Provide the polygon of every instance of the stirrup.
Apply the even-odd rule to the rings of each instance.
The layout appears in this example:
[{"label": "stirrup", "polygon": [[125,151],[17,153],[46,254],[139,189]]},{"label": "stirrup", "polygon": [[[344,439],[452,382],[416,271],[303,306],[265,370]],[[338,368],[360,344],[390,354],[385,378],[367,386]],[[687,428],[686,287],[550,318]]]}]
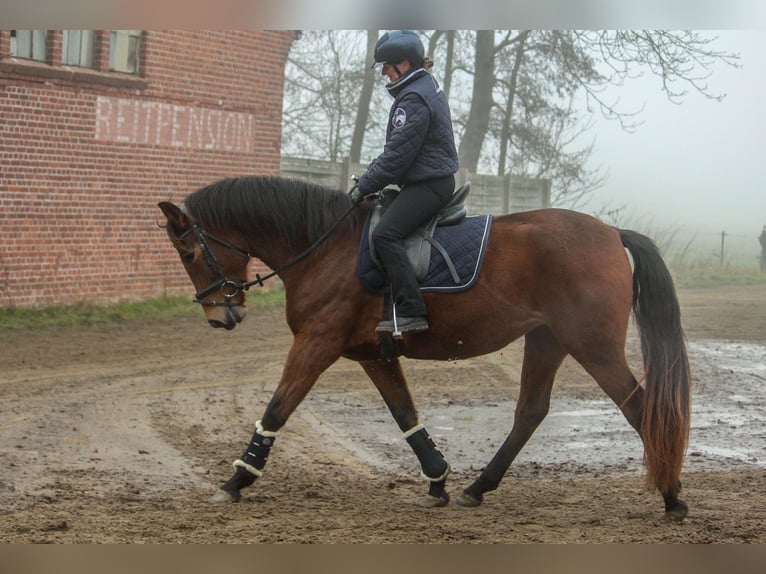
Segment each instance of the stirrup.
[{"label": "stirrup", "polygon": [[426,317],[401,317],[394,319],[381,321],[375,329],[377,333],[392,333],[393,338],[401,338],[405,332],[415,332],[428,330],[429,326]]}]

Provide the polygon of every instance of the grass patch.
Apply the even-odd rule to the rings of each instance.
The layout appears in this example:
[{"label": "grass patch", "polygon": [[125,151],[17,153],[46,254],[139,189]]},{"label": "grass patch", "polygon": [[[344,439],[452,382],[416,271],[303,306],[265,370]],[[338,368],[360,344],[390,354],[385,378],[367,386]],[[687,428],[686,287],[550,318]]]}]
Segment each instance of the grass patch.
[{"label": "grass patch", "polygon": [[[139,302],[126,302],[109,305],[99,305],[83,302],[71,305],[32,309],[0,307],[0,333],[8,331],[46,327],[77,327],[93,325],[116,325],[131,321],[159,320],[183,317],[200,317],[201,309],[186,296],[175,296]],[[761,273],[752,269],[729,267],[682,266],[671,270],[677,288],[700,288],[726,286],[766,285],[766,273]],[[248,291],[247,300],[250,309],[266,309],[284,306],[286,293],[281,289],[260,290]]]},{"label": "grass patch", "polygon": [[[5,307],[0,308],[0,331],[38,328],[43,327],[74,327],[81,326],[119,324],[124,322],[199,316],[202,311],[198,305],[193,303],[189,297],[175,296],[139,302],[126,302],[109,305],[98,305],[83,302],[71,305],[49,307],[37,309],[28,309]],[[283,289],[250,291],[247,296],[248,306],[252,308],[269,308],[284,305],[285,297]]]},{"label": "grass patch", "polygon": [[709,267],[691,267],[689,268],[673,269],[672,273],[677,287],[688,288],[699,288],[725,286],[766,285],[766,273],[762,273],[752,269]]}]

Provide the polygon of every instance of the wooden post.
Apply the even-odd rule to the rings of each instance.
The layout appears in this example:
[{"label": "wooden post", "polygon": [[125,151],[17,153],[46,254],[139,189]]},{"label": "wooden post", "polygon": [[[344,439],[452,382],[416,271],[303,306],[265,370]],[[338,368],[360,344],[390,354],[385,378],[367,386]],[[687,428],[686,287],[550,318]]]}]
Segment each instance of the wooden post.
[{"label": "wooden post", "polygon": [[[350,172],[351,170],[351,160],[349,156],[346,156],[341,163],[339,189],[344,191],[350,189],[352,185],[350,178],[352,174]],[[360,174],[353,174],[358,176],[362,174]]]},{"label": "wooden post", "polygon": [[724,264],[724,253],[725,235],[726,235],[725,231],[721,231],[721,240],[720,261],[720,267],[723,268]]}]

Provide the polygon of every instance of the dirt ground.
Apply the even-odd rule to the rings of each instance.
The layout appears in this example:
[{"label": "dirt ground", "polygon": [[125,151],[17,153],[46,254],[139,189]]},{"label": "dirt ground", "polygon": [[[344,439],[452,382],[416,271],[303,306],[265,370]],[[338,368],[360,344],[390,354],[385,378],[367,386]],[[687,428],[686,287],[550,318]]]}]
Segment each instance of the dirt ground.
[{"label": "dirt ground", "polygon": [[[484,505],[473,509],[456,506],[426,510],[417,504],[428,488],[418,476],[417,464],[376,392],[358,365],[343,360],[327,371],[279,435],[264,475],[238,504],[210,505],[207,500],[231,473],[231,461],[241,453],[278,380],[291,337],[280,310],[252,310],[246,322],[230,333],[209,328],[201,315],[189,319],[0,333],[0,542],[99,543],[123,542],[172,543],[525,543],[529,542],[604,543],[766,543],[766,436],[762,389],[766,374],[759,358],[748,380],[721,358],[749,361],[766,346],[766,286],[679,291],[690,348],[706,349],[712,341],[719,354],[692,353],[695,404],[707,405],[709,424],[694,426],[684,474],[684,497],[691,509],[683,523],[665,523],[660,495],[644,490],[638,439],[611,404],[623,428],[591,451],[605,450],[611,463],[595,457],[583,464],[551,457],[545,433],[530,440],[531,455],[514,463],[498,490],[486,496]],[[511,404],[518,391],[521,343],[516,343],[500,353],[459,363],[404,362],[420,412],[466,412]],[[722,448],[706,451],[695,446],[695,433],[721,425],[724,438],[740,424],[715,418],[716,405],[733,398],[747,413],[748,436],[759,455],[735,458]],[[428,426],[454,467],[447,486],[454,497],[477,475],[481,465],[459,455],[479,449],[486,463],[497,445],[480,433],[458,449],[437,426]],[[605,395],[576,364],[566,362],[557,380],[551,417],[558,405],[605,400]],[[491,429],[503,436],[510,428],[513,411],[503,412],[508,428]],[[742,398],[745,383],[755,393]],[[381,428],[384,436],[361,432]],[[477,428],[493,419],[480,416]]]}]

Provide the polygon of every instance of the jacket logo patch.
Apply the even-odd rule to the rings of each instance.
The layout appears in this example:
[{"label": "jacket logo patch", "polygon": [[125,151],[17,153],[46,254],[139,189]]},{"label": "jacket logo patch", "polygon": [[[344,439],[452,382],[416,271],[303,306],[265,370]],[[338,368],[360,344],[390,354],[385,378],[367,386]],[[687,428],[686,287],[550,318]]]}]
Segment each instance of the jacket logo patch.
[{"label": "jacket logo patch", "polygon": [[394,128],[401,128],[406,124],[407,118],[405,110],[402,108],[397,108],[394,112],[392,119],[392,124]]}]

